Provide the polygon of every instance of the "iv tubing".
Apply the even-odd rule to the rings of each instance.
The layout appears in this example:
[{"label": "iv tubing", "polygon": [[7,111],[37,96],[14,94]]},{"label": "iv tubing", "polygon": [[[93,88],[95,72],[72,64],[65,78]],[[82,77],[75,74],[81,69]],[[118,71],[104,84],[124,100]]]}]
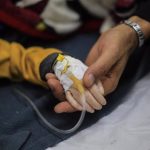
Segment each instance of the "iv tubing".
[{"label": "iv tubing", "polygon": [[27,100],[30,105],[37,115],[47,127],[59,133],[64,134],[68,134],[76,131],[81,125],[84,119],[86,111],[85,108],[85,102],[86,102],[84,93],[83,92],[81,96],[83,97],[81,98],[83,103],[82,107],[83,105],[83,109],[82,111],[79,119],[75,126],[74,126],[70,129],[65,130],[61,129],[58,128],[53,125],[45,119],[45,118],[38,109],[37,107],[32,101],[29,97],[19,90],[17,89],[15,89],[16,92],[26,100]]}]

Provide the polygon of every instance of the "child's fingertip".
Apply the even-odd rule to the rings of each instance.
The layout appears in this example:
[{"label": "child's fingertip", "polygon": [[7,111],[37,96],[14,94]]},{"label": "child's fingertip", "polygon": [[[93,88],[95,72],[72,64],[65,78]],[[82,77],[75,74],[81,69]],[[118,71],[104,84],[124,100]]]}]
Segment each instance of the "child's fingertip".
[{"label": "child's fingertip", "polygon": [[87,108],[86,111],[90,113],[94,113],[96,111],[92,108]]},{"label": "child's fingertip", "polygon": [[48,72],[45,76],[45,77],[47,80],[51,77],[50,76]]},{"label": "child's fingertip", "polygon": [[102,109],[102,105],[100,104],[97,108],[96,110],[101,110]]},{"label": "child's fingertip", "polygon": [[106,99],[103,103],[104,107],[107,103],[107,102]]},{"label": "child's fingertip", "polygon": [[95,110],[91,110],[88,112],[93,113],[95,112]]},{"label": "child's fingertip", "polygon": [[58,109],[54,108],[55,113],[59,113],[57,114],[62,113],[64,113]]}]

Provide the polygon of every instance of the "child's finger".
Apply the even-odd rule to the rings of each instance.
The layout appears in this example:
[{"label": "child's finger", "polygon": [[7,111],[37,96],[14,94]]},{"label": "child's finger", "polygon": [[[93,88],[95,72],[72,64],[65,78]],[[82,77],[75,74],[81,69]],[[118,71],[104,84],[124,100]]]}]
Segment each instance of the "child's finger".
[{"label": "child's finger", "polygon": [[106,105],[106,100],[102,95],[100,91],[96,85],[94,84],[90,89],[90,91],[97,101],[103,105]]},{"label": "child's finger", "polygon": [[45,76],[45,77],[47,80],[52,79],[57,79],[56,75],[52,73],[47,73]]},{"label": "child's finger", "polygon": [[80,110],[75,109],[68,101],[63,101],[65,102],[61,102],[56,105],[54,109],[55,112],[58,113],[70,113],[75,112]]},{"label": "child's finger", "polygon": [[48,85],[52,91],[55,97],[60,100],[60,101],[65,100],[64,90],[62,86],[59,81],[60,80],[55,79],[51,79],[47,81]]},{"label": "child's finger", "polygon": [[89,91],[85,91],[86,98],[86,102],[94,109],[98,110],[102,109],[102,105],[99,103],[97,101],[92,95]]},{"label": "child's finger", "polygon": [[82,110],[82,106],[75,100],[69,90],[68,92],[67,90],[66,94],[66,98],[71,105],[76,109],[81,111]]},{"label": "child's finger", "polygon": [[[81,106],[85,105],[85,108],[88,112],[94,113],[94,110],[87,102],[85,98],[85,104],[83,102],[80,92],[74,88],[70,88],[70,90],[74,98]],[[86,94],[85,97],[86,99]],[[85,94],[85,93],[84,92],[84,94]]]},{"label": "child's finger", "polygon": [[[83,105],[82,107],[83,103],[85,106],[85,110],[91,113],[94,113],[94,109],[90,106],[89,105],[85,100],[85,105],[83,102],[81,98],[81,94],[80,97],[78,93],[77,95],[75,91],[76,91],[76,90],[72,88],[71,90],[73,91],[69,92],[71,91],[67,91],[66,96],[66,97],[70,103],[71,105],[72,103],[72,107],[73,105],[76,109],[80,109],[83,110]],[[67,97],[68,95],[68,99]]]}]

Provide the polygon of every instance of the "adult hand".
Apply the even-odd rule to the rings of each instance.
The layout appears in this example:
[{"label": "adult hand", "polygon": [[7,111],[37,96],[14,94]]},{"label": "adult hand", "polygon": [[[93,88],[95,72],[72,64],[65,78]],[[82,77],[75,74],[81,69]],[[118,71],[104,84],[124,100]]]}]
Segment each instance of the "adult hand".
[{"label": "adult hand", "polygon": [[[96,83],[100,80],[102,81],[105,93],[104,92],[105,95],[111,92],[116,88],[122,73],[125,67],[129,57],[132,52],[136,47],[138,45],[138,41],[137,36],[134,30],[128,26],[123,24],[117,26],[102,34],[101,36],[91,50],[86,60],[87,65],[91,67],[86,71],[84,78],[84,82],[85,86],[89,89]],[[54,74],[47,74],[46,79],[47,77],[47,82],[50,88],[53,92],[54,96],[60,100],[65,100],[57,104],[55,108],[55,112],[59,113],[64,112],[73,112],[78,110],[73,107],[66,101],[62,86]],[[134,21],[140,25],[144,33],[146,40],[150,35],[150,23],[140,18],[135,16],[135,17],[130,18],[134,23]],[[98,87],[101,88],[101,86]]]},{"label": "adult hand", "polygon": [[103,33],[98,40],[91,50],[86,60],[86,63],[89,67],[84,76],[84,83],[87,88],[91,87],[97,80],[101,80],[104,88],[105,95],[109,94],[115,90],[118,84],[120,78],[125,67],[129,57],[132,52],[136,47],[138,43],[137,35],[136,34],[134,30],[130,27],[124,24],[121,24]]},{"label": "adult hand", "polygon": [[[138,43],[138,38],[135,31],[131,27],[127,26],[129,25],[121,24],[103,33],[91,50],[86,60],[86,64],[91,67],[89,67],[84,76],[84,82],[85,86],[89,88],[90,87],[98,80],[102,81],[105,93],[104,94],[106,95],[110,93],[115,90],[118,84],[120,78],[125,67],[129,57],[133,50],[137,47]],[[150,23],[147,21],[139,17],[135,16],[134,16],[130,18],[130,20],[139,24],[140,25],[146,39],[150,37]]]}]

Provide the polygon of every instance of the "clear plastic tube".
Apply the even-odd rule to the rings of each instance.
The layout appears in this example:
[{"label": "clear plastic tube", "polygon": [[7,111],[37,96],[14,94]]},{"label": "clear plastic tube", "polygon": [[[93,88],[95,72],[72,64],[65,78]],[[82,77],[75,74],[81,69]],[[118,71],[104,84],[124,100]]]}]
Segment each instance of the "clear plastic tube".
[{"label": "clear plastic tube", "polygon": [[17,89],[15,89],[15,93],[16,92],[26,100],[30,105],[37,115],[47,127],[59,133],[64,134],[68,134],[76,131],[81,125],[84,119],[86,111],[85,109],[85,105],[86,101],[84,93],[82,93],[81,98],[83,109],[82,111],[79,119],[75,126],[74,126],[70,129],[65,130],[61,129],[58,128],[53,125],[45,119],[45,118],[38,109],[36,105],[34,104],[30,98],[21,91]]}]

